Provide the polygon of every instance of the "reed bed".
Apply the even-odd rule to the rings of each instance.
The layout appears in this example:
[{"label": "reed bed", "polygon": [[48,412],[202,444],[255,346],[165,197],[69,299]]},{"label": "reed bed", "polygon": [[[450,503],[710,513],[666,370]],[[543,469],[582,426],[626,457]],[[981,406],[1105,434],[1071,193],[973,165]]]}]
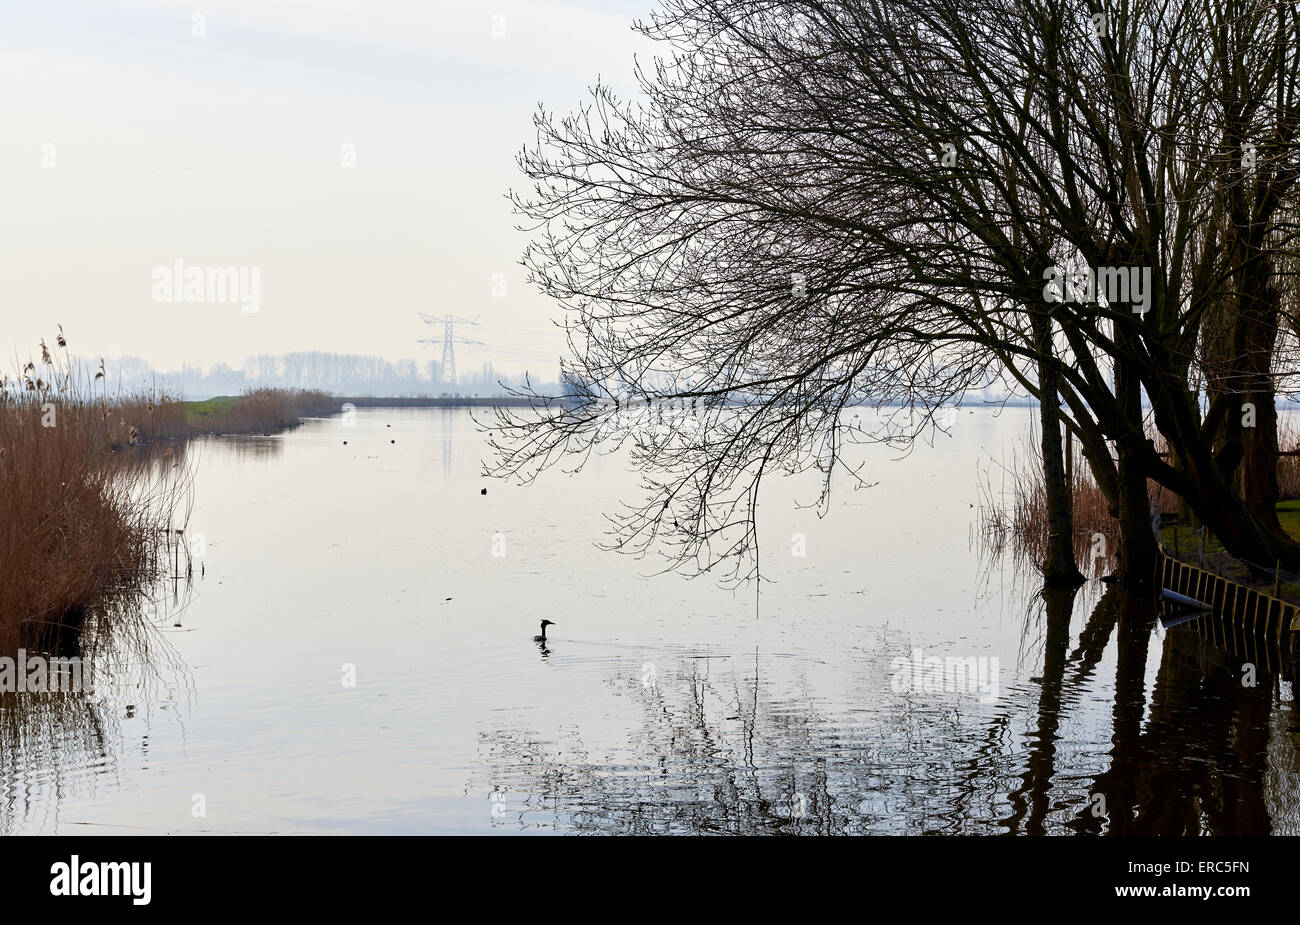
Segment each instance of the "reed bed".
[{"label": "reed bed", "polygon": [[183,414],[180,429],[174,436],[203,434],[268,434],[298,426],[303,418],[328,415],[340,411],[339,399],[324,391],[275,388],[248,390],[240,396],[215,398],[204,402],[187,402],[183,404]]},{"label": "reed bed", "polygon": [[323,392],[282,389],[252,390],[239,396],[191,403],[160,390],[108,396],[104,368],[92,372],[71,359],[61,329],[52,349],[42,340],[39,357],[23,363],[13,376],[0,376],[0,617],[0,656],[21,649],[59,648],[69,639],[106,638],[107,634],[139,631],[128,615],[140,613],[140,595],[172,572],[183,573],[190,562],[185,533],[192,470],[185,462],[185,438],[199,434],[270,433],[299,425],[303,417],[337,412],[337,399]]},{"label": "reed bed", "polygon": [[[983,549],[996,555],[1008,550],[1020,561],[1040,563],[1046,554],[1048,529],[1045,483],[1033,446],[1026,445],[1010,462],[980,473],[977,538]],[[1093,577],[1111,564],[1119,527],[1081,455],[1076,451],[1070,484],[1074,517],[1074,546],[1077,564],[1086,576]],[[1166,541],[1179,547],[1179,552],[1207,554],[1226,560],[1230,559],[1212,537],[1199,546],[1195,527],[1177,524],[1179,509],[1178,498],[1153,481],[1147,481],[1153,511],[1159,510],[1167,525],[1173,519],[1175,526],[1165,526]],[[1281,456],[1278,462],[1280,497],[1283,501],[1300,499],[1300,456]],[[1300,429],[1293,417],[1283,415],[1279,421],[1279,449],[1300,450]],[[1163,436],[1153,430],[1150,435],[1158,453],[1168,450]],[[1106,539],[1100,545],[1094,541],[1098,533]],[[998,488],[994,488],[995,471],[1000,473]],[[1255,578],[1239,578],[1252,584]]]},{"label": "reed bed", "polygon": [[0,377],[0,565],[0,655],[24,647],[38,649],[57,646],[65,634],[79,635],[88,622],[99,631],[134,596],[166,573],[173,533],[172,519],[189,490],[189,473],[177,448],[148,442],[164,428],[169,404],[159,396],[135,395],[113,400],[95,392],[103,371],[88,380],[78,377],[68,359],[62,333],[53,354],[42,341],[40,361],[27,361],[15,377]]},{"label": "reed bed", "polygon": [[265,388],[205,402],[186,402],[164,391],[107,395],[103,366],[93,373],[71,359],[61,330],[53,351],[42,341],[39,358],[23,363],[13,376],[0,377],[0,655],[22,648],[40,649],[60,645],[61,638],[129,631],[127,614],[139,612],[139,595],[171,572],[185,573],[189,558],[185,533],[191,472],[185,461],[185,438],[201,434],[270,433],[299,425],[303,417],[338,412],[337,399],[324,392]]},{"label": "reed bed", "polygon": [[[1010,552],[1017,561],[1038,564],[1045,559],[1048,541],[1048,524],[1046,488],[1041,467],[1032,448],[1027,446],[1009,462],[981,472],[978,487],[979,493],[977,539],[982,549],[995,555]],[[1076,448],[1071,468],[1069,486],[1072,502],[1074,536],[1073,541],[1076,563],[1086,577],[1098,577],[1113,565],[1118,538],[1118,524],[1103,493],[1093,478],[1087,463]],[[1152,510],[1171,515],[1177,513],[1177,498],[1149,479],[1148,486]],[[994,487],[995,472],[1000,485]],[[1159,449],[1160,437],[1153,435]]]}]

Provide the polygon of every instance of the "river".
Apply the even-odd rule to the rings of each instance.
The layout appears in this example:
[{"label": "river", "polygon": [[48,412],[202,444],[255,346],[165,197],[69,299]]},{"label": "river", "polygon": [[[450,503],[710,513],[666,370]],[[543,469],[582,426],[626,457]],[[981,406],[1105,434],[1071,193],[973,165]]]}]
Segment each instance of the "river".
[{"label": "river", "polygon": [[[1095,581],[1051,612],[1022,567],[981,553],[975,542],[979,469],[998,487],[998,464],[1023,448],[1032,413],[1025,409],[959,411],[950,433],[907,454],[876,445],[859,451],[868,488],[839,478],[826,516],[817,515],[815,477],[770,479],[760,516],[762,594],[662,572],[663,562],[599,550],[609,512],[637,497],[637,480],[617,456],[598,458],[576,476],[553,470],[528,487],[482,478],[485,443],[468,410],[363,408],[273,437],[205,438],[189,448],[195,479],[187,536],[197,556],[192,584],[170,582],[153,604],[150,640],[117,657],[110,686],[90,696],[0,706],[0,833],[997,833],[1300,834],[1300,722],[1289,682],[1261,667],[1255,688],[1241,685],[1243,655],[1217,649],[1190,625],[1174,628],[1119,618],[1123,608]],[[542,618],[554,621],[544,645],[531,641]]]}]

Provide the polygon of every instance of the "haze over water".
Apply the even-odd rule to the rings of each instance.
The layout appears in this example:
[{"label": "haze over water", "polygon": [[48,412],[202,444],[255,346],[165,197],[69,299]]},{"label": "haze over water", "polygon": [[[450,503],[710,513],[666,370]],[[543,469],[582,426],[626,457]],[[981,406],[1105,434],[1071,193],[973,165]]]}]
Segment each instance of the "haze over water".
[{"label": "haze over water", "polygon": [[[146,658],[157,677],[61,707],[52,745],[21,733],[42,711],[3,701],[4,757],[0,767],[0,831],[7,833],[130,832],[428,833],[703,832],[881,833],[1124,832],[1300,833],[1300,763],[1292,685],[1262,671],[1258,688],[1241,689],[1241,657],[1212,647],[1192,626],[1151,630],[1122,660],[1102,584],[1091,581],[1076,598],[1066,637],[1046,619],[1033,576],[975,550],[977,468],[1010,458],[1030,432],[1029,410],[959,412],[952,434],[905,456],[880,446],[861,450],[867,489],[839,479],[827,517],[816,516],[816,477],[769,478],[761,508],[763,595],[659,572],[663,563],[598,550],[608,512],[640,495],[621,457],[602,457],[573,478],[552,470],[528,488],[481,478],[485,443],[466,410],[358,409],[353,428],[335,416],[277,437],[200,440],[189,531],[207,543],[202,572],[179,613],[162,600],[157,642]],[[895,662],[921,655],[996,661],[997,692],[908,690]],[[542,618],[553,620],[545,647],[531,641]],[[807,556],[792,556],[793,534],[803,534]]]}]

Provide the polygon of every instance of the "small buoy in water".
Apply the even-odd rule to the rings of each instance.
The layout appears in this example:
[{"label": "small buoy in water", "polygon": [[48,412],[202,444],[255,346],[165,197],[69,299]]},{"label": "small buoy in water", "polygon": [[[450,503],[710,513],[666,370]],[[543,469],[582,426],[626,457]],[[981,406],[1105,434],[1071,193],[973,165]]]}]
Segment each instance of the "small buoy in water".
[{"label": "small buoy in water", "polygon": [[482,487],[481,491],[481,495],[486,495],[487,493],[487,489]]}]

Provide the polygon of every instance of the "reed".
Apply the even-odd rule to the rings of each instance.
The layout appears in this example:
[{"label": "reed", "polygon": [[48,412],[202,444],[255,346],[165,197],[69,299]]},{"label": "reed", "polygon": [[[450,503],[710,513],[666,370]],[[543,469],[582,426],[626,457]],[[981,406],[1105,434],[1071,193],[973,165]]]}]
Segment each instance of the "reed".
[{"label": "reed", "polygon": [[66,633],[79,634],[89,621],[96,630],[107,630],[106,621],[123,612],[121,605],[165,573],[173,517],[188,491],[189,474],[177,447],[149,442],[166,429],[174,414],[165,396],[138,394],[110,399],[102,392],[103,367],[92,377],[83,375],[69,360],[61,331],[53,352],[42,341],[40,359],[25,362],[15,376],[0,377],[0,565],[0,655],[22,647],[46,649]]},{"label": "reed", "polygon": [[269,434],[298,426],[304,417],[322,416],[340,411],[339,399],[323,391],[274,388],[249,390],[237,397],[220,397],[201,402],[183,402],[183,418],[173,436],[205,434],[219,435],[253,433]]},{"label": "reed", "polygon": [[186,559],[184,530],[191,473],[185,462],[185,438],[199,434],[270,433],[299,425],[303,417],[337,412],[337,400],[325,392],[259,388],[234,397],[192,403],[160,390],[108,395],[103,364],[94,372],[71,359],[61,328],[53,350],[42,340],[39,355],[0,379],[0,642],[0,656],[22,647],[41,649],[59,645],[69,634],[79,639],[88,625],[94,635],[123,630],[142,593]]},{"label": "reed", "polygon": [[[1039,564],[1045,558],[1048,540],[1048,523],[1045,480],[1031,448],[1026,447],[1023,452],[997,467],[1001,474],[1000,485],[994,489],[992,469],[981,472],[978,486],[977,539],[986,551],[996,554],[1010,552],[1017,561]],[[1070,484],[1074,527],[1073,546],[1077,564],[1086,577],[1097,577],[1113,564],[1118,538],[1118,522],[1111,512],[1109,502],[1093,478],[1086,461],[1076,449]],[[1166,515],[1177,511],[1177,499],[1150,479],[1148,485],[1152,508]],[[1096,541],[1098,534],[1105,540]]]}]

